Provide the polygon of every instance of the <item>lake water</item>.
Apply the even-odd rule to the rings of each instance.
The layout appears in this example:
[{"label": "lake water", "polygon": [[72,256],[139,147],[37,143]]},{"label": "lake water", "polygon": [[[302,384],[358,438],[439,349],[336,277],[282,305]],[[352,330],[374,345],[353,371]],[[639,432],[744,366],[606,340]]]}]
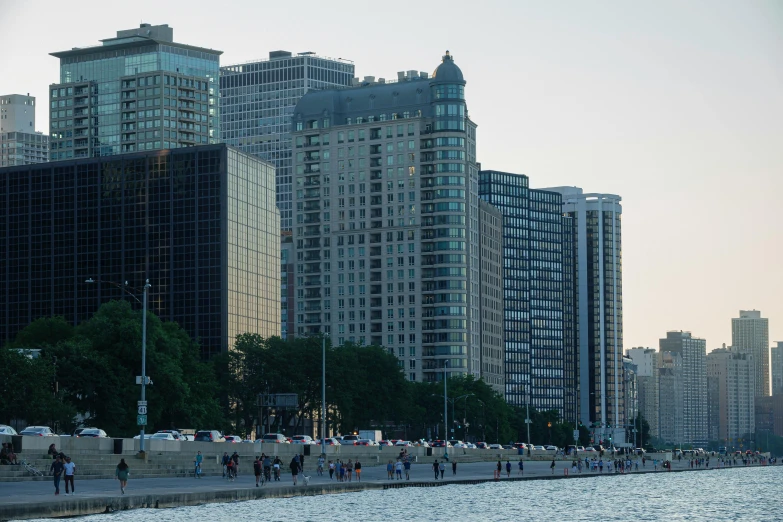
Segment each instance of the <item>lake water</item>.
[{"label": "lake water", "polygon": [[711,471],[614,476],[567,480],[539,480],[446,486],[430,488],[409,488],[281,499],[271,499],[160,510],[136,510],[77,518],[87,522],[148,522],[238,521],[256,519],[291,522],[438,521],[567,521],[580,520],[621,521],[783,521],[783,505],[781,491],[783,484],[783,466],[766,468],[727,469]]}]

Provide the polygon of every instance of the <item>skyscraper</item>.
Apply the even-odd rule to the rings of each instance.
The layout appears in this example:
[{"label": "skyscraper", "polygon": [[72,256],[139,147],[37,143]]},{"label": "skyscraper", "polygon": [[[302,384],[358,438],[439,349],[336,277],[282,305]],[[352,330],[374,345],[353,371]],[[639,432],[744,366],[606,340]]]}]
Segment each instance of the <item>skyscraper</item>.
[{"label": "skyscraper", "polygon": [[276,168],[277,204],[281,212],[281,225],[284,230],[290,230],[292,225],[292,164],[291,119],[295,106],[304,94],[313,89],[326,89],[352,86],[354,79],[354,64],[347,60],[323,57],[311,52],[298,53],[294,56],[289,51],[274,51],[269,53],[269,59],[222,67],[220,71],[220,83],[221,133],[222,141],[247,153],[258,157],[273,164]]},{"label": "skyscraper", "polygon": [[662,351],[658,353],[659,405],[659,436],[665,444],[681,445],[684,441],[683,388],[683,372],[682,357],[679,352]]},{"label": "skyscraper", "polygon": [[783,396],[783,341],[778,341],[776,346],[771,348],[771,371],[772,391],[772,395],[779,395]]},{"label": "skyscraper", "polygon": [[566,381],[564,373],[563,310],[563,254],[562,196],[558,193],[529,188],[528,176],[488,170],[480,171],[479,196],[503,212],[503,228],[505,315],[505,398],[510,404],[520,407],[528,404],[542,411],[554,410],[570,422],[576,420],[575,409],[564,412],[566,398],[573,407],[576,401],[574,380]]},{"label": "skyscraper", "polygon": [[163,319],[177,322],[201,345],[204,356],[226,350],[238,333],[253,332],[267,337],[280,334],[280,289],[279,214],[274,203],[274,167],[222,144],[182,149],[125,154],[111,157],[61,161],[0,169],[0,317],[0,342],[7,342],[31,322],[41,317],[60,316],[75,325],[90,317],[102,303],[114,299],[130,299],[121,288],[124,282],[140,289],[149,278],[149,309]]},{"label": "skyscraper", "polygon": [[[659,347],[661,352],[665,351],[680,354],[682,363],[683,438],[679,441],[686,444],[698,444],[705,445],[708,441],[707,424],[708,408],[707,404],[706,355],[706,340],[692,337],[691,332],[675,331],[669,331],[664,339],[659,339]],[[660,414],[665,415],[663,409]]]},{"label": "skyscraper", "polygon": [[[481,294],[501,291],[499,279],[481,277],[482,248],[494,248],[492,243],[482,244],[477,165],[475,156],[476,126],[467,115],[464,76],[448,51],[432,76],[414,71],[399,74],[397,82],[372,81],[350,89],[310,91],[301,98],[294,111],[294,209],[293,234],[296,268],[295,335],[329,334],[336,345],[351,341],[384,346],[398,356],[409,380],[435,381],[443,378],[444,366],[451,372],[481,376],[482,342],[493,348],[502,342],[502,331],[482,327]],[[498,219],[488,225],[502,227]],[[502,255],[498,240],[496,256]],[[497,285],[495,289],[480,286]]]},{"label": "skyscraper", "polygon": [[755,409],[754,402],[756,367],[751,353],[731,347],[727,348],[715,349],[707,355],[707,376],[717,379],[718,391],[718,438],[727,445],[739,446],[736,440],[755,433]]},{"label": "skyscraper", "polygon": [[769,333],[768,318],[761,318],[761,312],[754,310],[750,311],[740,310],[740,318],[732,318],[732,346],[737,350],[752,354],[756,370],[755,384],[756,388],[755,396],[770,396],[770,374]]},{"label": "skyscraper", "polygon": [[[572,245],[574,250],[564,258],[573,257],[573,272],[566,274],[565,278],[575,283],[572,293],[563,302],[573,303],[578,351],[579,418],[584,424],[589,424],[596,440],[607,440],[611,437],[614,443],[624,443],[626,421],[622,402],[624,397],[622,368],[623,364],[622,293],[621,198],[617,195],[586,193],[578,187],[557,187],[542,190],[562,193],[564,220],[564,241]],[[572,336],[566,320],[564,329],[568,338]]]},{"label": "skyscraper", "polygon": [[0,95],[0,167],[41,163],[49,160],[49,136],[35,130],[35,111],[36,97],[12,94],[13,95]]},{"label": "skyscraper", "polygon": [[659,419],[658,356],[655,349],[639,347],[640,348],[632,348],[626,351],[627,355],[632,359],[637,368],[636,372],[637,376],[639,410],[642,417],[646,420],[649,425],[651,437],[659,437],[658,421]]},{"label": "skyscraper", "polygon": [[51,160],[103,156],[129,152],[219,143],[219,57],[223,52],[174,42],[173,29],[166,25],[153,25],[142,23],[139,28],[117,31],[117,37],[103,40],[100,46],[72,49],[50,54],[60,59],[60,81],[50,86]]}]

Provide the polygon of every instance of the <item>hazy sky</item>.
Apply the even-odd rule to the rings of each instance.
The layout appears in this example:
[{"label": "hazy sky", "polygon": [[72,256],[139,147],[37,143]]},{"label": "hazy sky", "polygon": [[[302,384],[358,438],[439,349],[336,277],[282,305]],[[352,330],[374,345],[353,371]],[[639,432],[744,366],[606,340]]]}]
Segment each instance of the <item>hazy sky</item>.
[{"label": "hazy sky", "polygon": [[468,109],[478,128],[478,157],[483,167],[527,174],[533,187],[577,185],[588,191],[619,194],[623,198],[624,346],[654,346],[667,330],[688,330],[707,340],[708,351],[731,341],[730,319],[741,309],[760,309],[770,320],[770,341],[783,339],[783,1],[638,2],[418,1],[375,2],[361,1],[135,1],[113,10],[111,2],[86,0],[66,8],[62,2],[0,0],[0,93],[30,93],[39,99],[38,130],[48,129],[48,84],[58,81],[58,60],[47,53],[95,44],[141,22],[172,25],[176,41],[223,50],[222,65],[267,57],[270,50],[308,51],[355,60],[357,74],[394,78],[400,70],[433,71],[448,48],[465,75]]}]

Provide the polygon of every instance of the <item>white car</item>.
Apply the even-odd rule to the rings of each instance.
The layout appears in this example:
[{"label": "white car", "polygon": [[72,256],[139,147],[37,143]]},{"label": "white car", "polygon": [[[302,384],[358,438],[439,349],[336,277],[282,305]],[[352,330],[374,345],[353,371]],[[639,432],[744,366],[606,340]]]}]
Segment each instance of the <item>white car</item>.
[{"label": "white car", "polygon": [[466,443],[467,448],[470,449],[477,449],[477,446],[473,443]]},{"label": "white car", "polygon": [[592,453],[597,453],[597,451],[592,447],[587,447],[578,451]]},{"label": "white car", "polygon": [[461,442],[457,442],[451,447],[456,448],[460,448],[467,449],[468,447],[469,446],[465,443]]},{"label": "white car", "polygon": [[406,447],[411,447],[414,445],[409,441],[400,440],[395,443],[395,446]]},{"label": "white car", "polygon": [[501,450],[503,449],[502,445],[498,444],[490,444],[489,447],[489,449],[497,450]]},{"label": "white car", "polygon": [[312,445],[316,444],[314,440],[310,436],[306,435],[293,435],[292,438],[291,443],[294,444]]},{"label": "white car", "polygon": [[29,426],[20,432],[20,435],[37,436],[56,436],[52,429],[46,426]]},{"label": "white car", "polygon": [[225,441],[225,442],[236,443],[241,443],[243,439],[241,437],[232,435],[227,435],[224,437]]},{"label": "white car", "polygon": [[415,443],[416,446],[428,448],[430,447],[429,443],[425,440],[420,440]]},{"label": "white car", "polygon": [[543,446],[538,445],[534,445],[533,447],[532,445],[532,450],[542,451],[546,451],[545,447]]},{"label": "white car", "polygon": [[556,452],[558,451],[558,448],[555,446],[550,445],[546,446],[543,448],[547,451]]},{"label": "white car", "polygon": [[18,435],[18,434],[14,428],[10,426],[6,425],[0,425],[0,435]]},{"label": "white car", "polygon": [[176,441],[177,439],[170,433],[155,433],[149,437],[149,439],[154,440],[165,440]]}]

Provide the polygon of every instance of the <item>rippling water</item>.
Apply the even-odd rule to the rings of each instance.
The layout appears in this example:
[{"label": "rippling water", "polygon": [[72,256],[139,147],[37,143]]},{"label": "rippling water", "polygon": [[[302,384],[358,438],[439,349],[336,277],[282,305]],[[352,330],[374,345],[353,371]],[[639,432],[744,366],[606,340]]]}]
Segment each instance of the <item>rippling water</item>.
[{"label": "rippling water", "polygon": [[558,521],[562,520],[639,521],[677,520],[698,521],[783,521],[783,505],[781,501],[782,467],[735,469],[681,473],[613,476],[566,480],[540,480],[444,486],[431,488],[410,488],[281,499],[271,499],[160,510],[136,510],[78,518],[90,522],[147,522],[240,521],[255,518],[271,521],[299,522],[352,521],[430,521],[438,520],[484,521]]}]

